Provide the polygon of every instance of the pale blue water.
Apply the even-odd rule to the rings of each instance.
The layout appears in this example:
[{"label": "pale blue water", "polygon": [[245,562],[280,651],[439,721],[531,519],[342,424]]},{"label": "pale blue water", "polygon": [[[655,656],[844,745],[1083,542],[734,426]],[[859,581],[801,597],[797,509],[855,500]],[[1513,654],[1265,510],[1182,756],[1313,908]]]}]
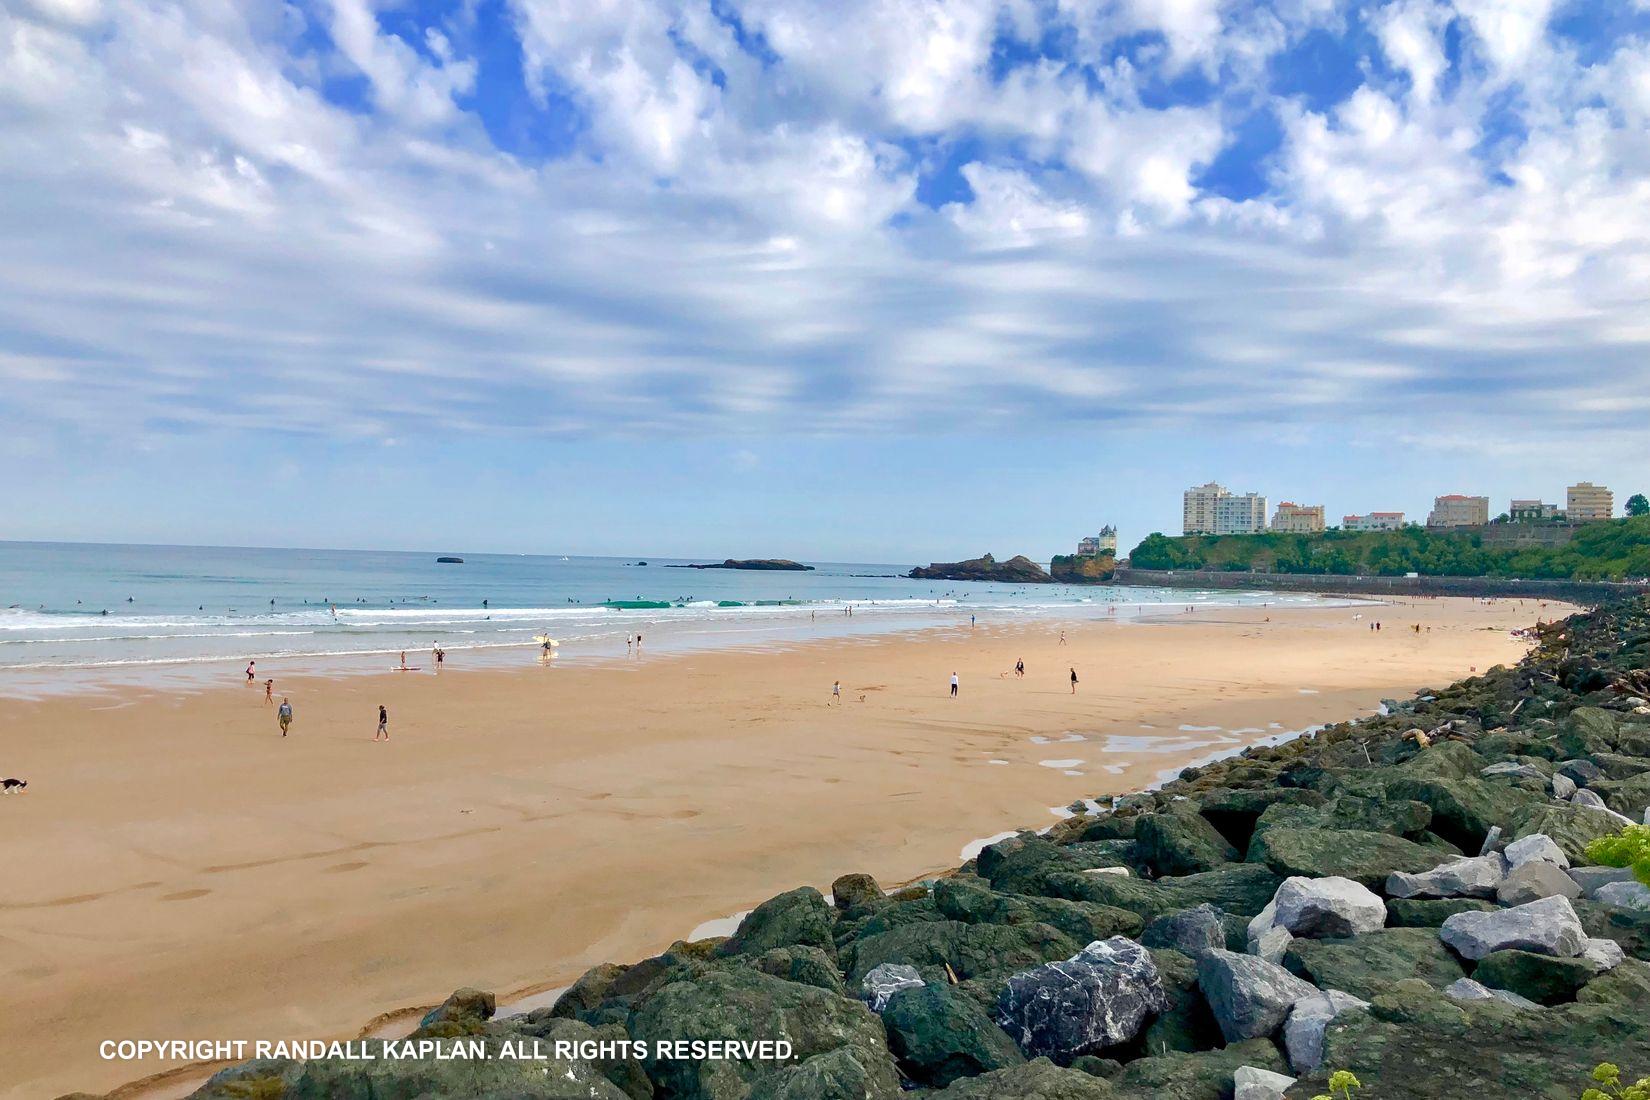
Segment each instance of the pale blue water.
[{"label": "pale blue water", "polygon": [[[1021,586],[908,580],[900,576],[909,564],[818,563],[807,573],[679,569],[684,559],[631,559],[459,553],[465,564],[443,564],[431,553],[0,542],[0,693],[33,693],[69,682],[150,682],[194,669],[194,676],[228,677],[256,658],[267,671],[336,667],[382,669],[407,651],[409,663],[429,665],[432,645],[446,649],[448,667],[531,661],[543,655],[535,637],[545,633],[559,641],[558,660],[624,654],[626,635],[641,633],[650,652],[686,647],[787,643],[813,637],[874,634],[922,627],[1043,617],[1053,620],[1115,617],[1124,620],[1163,606],[1317,602],[1312,597],[1079,586]],[[668,609],[620,610],[602,604],[628,600],[669,601]]]}]

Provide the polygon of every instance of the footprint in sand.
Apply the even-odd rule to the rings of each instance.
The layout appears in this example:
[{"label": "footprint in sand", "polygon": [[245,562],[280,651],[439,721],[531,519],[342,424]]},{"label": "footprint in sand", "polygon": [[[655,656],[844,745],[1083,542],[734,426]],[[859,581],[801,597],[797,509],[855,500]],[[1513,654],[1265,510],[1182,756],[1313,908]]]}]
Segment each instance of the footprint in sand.
[{"label": "footprint in sand", "polygon": [[204,896],[210,893],[210,889],[190,889],[161,896],[161,900],[168,901],[183,901],[190,900]]},{"label": "footprint in sand", "polygon": [[325,869],[327,873],[343,873],[358,870],[368,866],[368,863],[364,861],[350,861],[330,866]]}]

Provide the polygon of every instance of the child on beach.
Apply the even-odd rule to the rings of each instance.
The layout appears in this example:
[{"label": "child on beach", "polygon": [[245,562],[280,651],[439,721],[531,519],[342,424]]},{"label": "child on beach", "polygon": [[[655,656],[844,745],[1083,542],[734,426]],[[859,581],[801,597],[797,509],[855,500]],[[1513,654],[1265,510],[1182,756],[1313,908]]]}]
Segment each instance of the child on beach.
[{"label": "child on beach", "polygon": [[249,684],[255,681],[255,661],[249,661],[246,671],[246,677]]},{"label": "child on beach", "polygon": [[831,703],[840,705],[841,701],[840,680],[833,682]]},{"label": "child on beach", "polygon": [[958,675],[955,671],[951,674],[950,683],[950,697],[954,699],[958,697],[959,689],[959,679]]},{"label": "child on beach", "polygon": [[265,698],[266,704],[273,702],[272,695],[273,680],[272,679],[266,679],[265,684],[266,691]]},{"label": "child on beach", "polygon": [[293,717],[293,710],[288,699],[284,697],[277,711],[278,722],[282,738],[286,737]]},{"label": "child on beach", "polygon": [[387,727],[388,719],[387,708],[381,704],[378,709],[378,724],[373,740],[377,741],[381,739],[386,741],[390,738]]},{"label": "child on beach", "polygon": [[1070,676],[1071,694],[1075,695],[1076,689],[1078,682],[1078,677],[1074,668],[1070,668]]}]

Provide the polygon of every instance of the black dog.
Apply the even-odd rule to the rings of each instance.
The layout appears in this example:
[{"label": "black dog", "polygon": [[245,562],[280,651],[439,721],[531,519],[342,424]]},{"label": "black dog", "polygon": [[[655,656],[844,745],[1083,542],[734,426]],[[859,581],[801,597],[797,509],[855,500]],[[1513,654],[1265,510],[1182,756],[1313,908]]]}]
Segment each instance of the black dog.
[{"label": "black dog", "polygon": [[14,778],[7,778],[0,781],[0,793],[8,794],[21,793],[26,793],[27,781]]}]

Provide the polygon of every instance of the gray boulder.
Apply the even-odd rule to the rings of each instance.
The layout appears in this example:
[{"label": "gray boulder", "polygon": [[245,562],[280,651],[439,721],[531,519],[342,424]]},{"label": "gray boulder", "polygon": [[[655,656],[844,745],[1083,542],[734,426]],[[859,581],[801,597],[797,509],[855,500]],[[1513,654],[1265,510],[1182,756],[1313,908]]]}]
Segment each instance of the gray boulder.
[{"label": "gray boulder", "polygon": [[1636,881],[1632,868],[1587,866],[1570,868],[1568,874],[1580,889],[1582,897],[1592,899],[1600,887],[1613,883]]},{"label": "gray boulder", "polygon": [[1612,821],[1622,825],[1628,825],[1637,824],[1633,818],[1621,813],[1607,805],[1602,797],[1595,792],[1586,788],[1575,791],[1570,800],[1572,804],[1598,810],[1608,815]]},{"label": "gray boulder", "polygon": [[1575,793],[1578,788],[1574,780],[1565,775],[1555,774],[1551,780],[1551,790],[1554,797],[1563,800],[1567,800]]},{"label": "gray boulder", "polygon": [[1604,938],[1589,938],[1585,943],[1581,957],[1594,966],[1595,973],[1603,973],[1619,966],[1625,959],[1625,952],[1621,945],[1610,939]]},{"label": "gray boulder", "polygon": [[1342,1012],[1352,1008],[1368,1008],[1370,1003],[1338,990],[1329,990],[1308,996],[1296,1002],[1291,1009],[1284,1027],[1284,1043],[1290,1064],[1297,1073],[1310,1073],[1322,1064],[1324,1036],[1329,1024]]},{"label": "gray boulder", "polygon": [[1149,950],[1121,936],[1091,943],[1071,959],[1026,969],[1011,976],[997,1001],[995,1020],[1028,1055],[1071,1056],[1086,1054],[1133,1039],[1150,1015],[1163,1011],[1168,1005],[1161,978]]},{"label": "gray boulder", "polygon": [[1343,937],[1383,928],[1386,918],[1386,908],[1380,897],[1358,882],[1342,877],[1308,878],[1290,877],[1280,886],[1273,900],[1275,924],[1286,929],[1294,936],[1319,937]]},{"label": "gray boulder", "polygon": [[1516,839],[1504,849],[1503,854],[1512,869],[1516,869],[1532,861],[1543,861],[1566,869],[1569,865],[1569,860],[1557,843],[1545,834],[1536,833]]},{"label": "gray boulder", "polygon": [[1580,889],[1565,871],[1557,864],[1540,860],[1532,860],[1516,868],[1497,886],[1496,898],[1502,905],[1515,906],[1547,897],[1560,896],[1574,899],[1580,896]]},{"label": "gray boulder", "polygon": [[882,1014],[894,994],[904,989],[924,987],[925,983],[916,968],[909,965],[896,963],[882,963],[866,973],[861,984],[861,997],[875,1013]]},{"label": "gray boulder", "polygon": [[1580,955],[1587,937],[1569,899],[1560,895],[1493,912],[1467,912],[1448,917],[1438,931],[1442,941],[1466,959],[1478,960],[1497,950],[1514,949],[1564,958]]},{"label": "gray boulder", "polygon": [[1316,988],[1279,966],[1259,958],[1216,949],[1197,961],[1198,983],[1228,1043],[1271,1036],[1283,1023],[1293,1005],[1302,999],[1317,993]]},{"label": "gray boulder", "polygon": [[1486,778],[1528,778],[1538,780],[1543,780],[1547,778],[1546,774],[1532,765],[1519,763],[1514,761],[1504,761],[1484,767],[1479,774]]},{"label": "gray boulder", "polygon": [[1517,993],[1507,990],[1490,988],[1469,978],[1463,977],[1445,989],[1445,995],[1457,1001],[1495,1000],[1517,1008],[1530,1009],[1541,1009],[1541,1005]]},{"label": "gray boulder", "polygon": [[1493,852],[1475,857],[1462,857],[1417,874],[1395,872],[1387,877],[1385,889],[1389,896],[1399,898],[1422,897],[1471,897],[1490,898],[1495,896],[1496,888],[1507,873],[1507,864],[1501,854]]},{"label": "gray boulder", "polygon": [[1615,908],[1650,911],[1650,887],[1635,880],[1626,880],[1607,884],[1597,889],[1593,895],[1593,900]]},{"label": "gray boulder", "polygon": [[1145,947],[1176,950],[1195,960],[1210,950],[1221,949],[1226,946],[1223,912],[1212,904],[1205,903],[1192,908],[1181,910],[1155,918],[1147,924],[1139,940]]},{"label": "gray boulder", "polygon": [[1577,787],[1584,787],[1603,778],[1604,774],[1603,769],[1591,761],[1584,759],[1573,759],[1560,762],[1556,773],[1568,779]]},{"label": "gray boulder", "polygon": [[1233,1075],[1233,1100],[1282,1100],[1287,1089],[1294,1084],[1296,1079],[1283,1074],[1246,1065],[1238,1068]]}]

